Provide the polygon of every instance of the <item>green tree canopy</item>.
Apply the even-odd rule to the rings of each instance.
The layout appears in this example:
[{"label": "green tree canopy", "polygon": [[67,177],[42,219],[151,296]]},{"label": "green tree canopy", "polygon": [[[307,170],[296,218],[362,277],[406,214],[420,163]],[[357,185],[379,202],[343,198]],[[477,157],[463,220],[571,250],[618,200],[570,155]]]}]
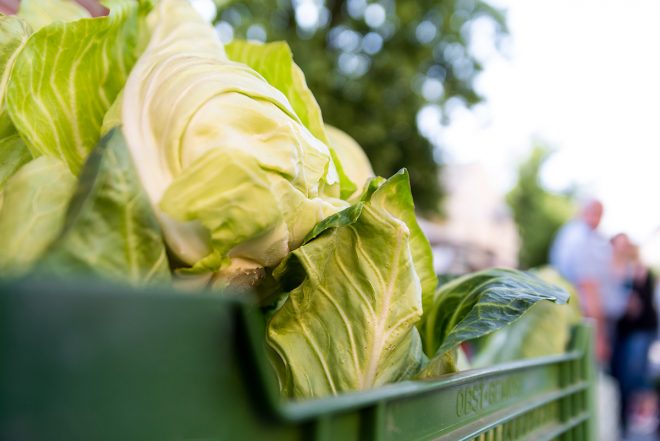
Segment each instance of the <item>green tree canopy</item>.
[{"label": "green tree canopy", "polygon": [[541,145],[536,145],[532,150],[528,158],[519,165],[517,185],[507,194],[507,201],[512,210],[521,242],[518,259],[520,267],[525,268],[537,267],[548,263],[548,255],[551,244],[557,230],[575,214],[576,206],[572,192],[565,194],[558,194],[551,192],[544,187],[540,180],[540,174],[546,161],[552,153],[550,149]]},{"label": "green tree canopy", "polygon": [[308,84],[319,102],[326,122],[351,134],[366,151],[377,174],[388,177],[403,167],[409,168],[414,198],[419,209],[428,212],[441,212],[442,190],[438,179],[441,156],[429,140],[423,137],[417,129],[416,119],[419,111],[424,105],[435,105],[442,109],[452,100],[458,100],[469,107],[482,101],[474,86],[474,81],[482,66],[469,48],[472,24],[483,19],[493,24],[498,38],[507,33],[503,13],[482,0],[376,0],[260,0],[248,2],[227,2],[220,8],[215,26],[225,42],[233,38],[247,38],[267,41],[286,40],[291,46],[296,61],[305,73]]}]

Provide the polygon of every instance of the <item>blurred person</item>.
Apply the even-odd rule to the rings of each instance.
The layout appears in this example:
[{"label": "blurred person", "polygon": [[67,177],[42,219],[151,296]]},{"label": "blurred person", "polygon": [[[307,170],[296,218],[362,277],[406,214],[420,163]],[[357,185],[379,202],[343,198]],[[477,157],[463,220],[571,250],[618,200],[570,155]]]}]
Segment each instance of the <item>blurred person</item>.
[{"label": "blurred person", "polygon": [[627,253],[629,271],[626,285],[629,290],[626,308],[623,315],[616,324],[616,340],[612,361],[612,373],[618,382],[621,401],[620,416],[624,433],[630,425],[646,431],[655,430],[657,425],[657,399],[650,380],[648,354],[651,345],[656,337],[658,322],[657,308],[654,302],[655,279],[649,268],[640,261],[638,247],[630,243],[625,235],[618,235],[613,238],[615,253]]},{"label": "blurred person", "polygon": [[560,274],[576,287],[584,315],[595,320],[595,348],[600,367],[597,384],[599,421],[598,428],[598,439],[620,439],[620,408],[619,391],[615,380],[605,372],[610,368],[610,357],[615,339],[616,323],[623,314],[627,304],[625,284],[626,265],[621,265],[622,260],[614,257],[613,245],[598,230],[604,209],[603,205],[599,200],[591,199],[583,203],[577,217],[567,223],[560,229],[555,237],[550,250],[550,262]]},{"label": "blurred person", "polygon": [[583,204],[577,217],[567,223],[557,232],[550,251],[550,263],[561,275],[575,286],[578,292],[584,315],[594,319],[596,323],[596,355],[602,366],[607,366],[613,345],[616,322],[623,313],[626,304],[623,280],[618,280],[622,275],[617,271],[612,271],[613,259],[612,245],[598,230],[604,209],[603,204],[595,199],[590,199]]}]

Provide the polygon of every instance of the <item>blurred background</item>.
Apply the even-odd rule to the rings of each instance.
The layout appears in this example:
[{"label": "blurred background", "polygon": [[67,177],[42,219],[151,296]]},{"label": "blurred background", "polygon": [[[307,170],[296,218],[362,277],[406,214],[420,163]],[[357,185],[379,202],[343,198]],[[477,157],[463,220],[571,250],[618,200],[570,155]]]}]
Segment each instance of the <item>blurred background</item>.
[{"label": "blurred background", "polygon": [[[255,0],[249,1],[191,0],[195,7],[216,29],[224,43],[238,37],[261,41],[287,40],[322,110],[325,121],[351,134],[367,152],[376,173],[387,177],[405,166],[409,169],[417,208],[433,248],[437,273],[462,273],[492,266],[531,268],[547,265],[551,242],[559,228],[577,214],[581,201],[594,197],[603,202],[605,212],[599,230],[607,238],[623,231],[639,249],[643,264],[660,272],[660,204],[654,194],[660,186],[660,57],[660,1],[654,0]],[[645,419],[633,424],[627,439],[656,439],[657,399]],[[604,430],[602,439],[620,439],[615,410],[605,406],[600,421],[616,425]],[[647,354],[636,354],[639,358],[649,357],[652,372],[660,373],[660,345],[656,341]],[[11,13],[18,9],[19,0],[0,0],[0,12]],[[96,16],[105,10],[93,0],[79,0]],[[600,399],[607,401],[614,387],[604,388]]]}]

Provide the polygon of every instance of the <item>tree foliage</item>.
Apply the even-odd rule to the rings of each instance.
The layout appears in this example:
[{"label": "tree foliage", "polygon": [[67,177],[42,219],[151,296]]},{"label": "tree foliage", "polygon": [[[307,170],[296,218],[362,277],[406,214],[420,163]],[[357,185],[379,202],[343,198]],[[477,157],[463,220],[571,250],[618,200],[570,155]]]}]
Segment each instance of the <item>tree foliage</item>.
[{"label": "tree foliage", "polygon": [[521,242],[518,258],[520,267],[525,268],[531,268],[541,266],[547,263],[550,246],[557,231],[565,222],[571,218],[575,211],[574,197],[571,192],[564,194],[557,194],[549,191],[541,184],[540,175],[544,164],[552,153],[549,148],[537,145],[532,150],[528,158],[519,165],[518,172],[518,179],[516,185],[507,195],[507,201],[512,210]]},{"label": "tree foliage", "polygon": [[483,66],[469,49],[472,24],[481,19],[492,22],[499,37],[507,33],[503,13],[481,0],[377,0],[260,0],[248,2],[230,2],[221,7],[216,20],[217,29],[225,40],[239,37],[271,41],[286,40],[292,48],[296,61],[306,74],[307,81],[323,110],[325,121],[349,133],[363,146],[378,175],[390,176],[404,166],[410,170],[411,183],[417,207],[427,212],[440,212],[442,192],[439,181],[440,153],[418,130],[416,120],[419,111],[424,105],[432,104],[444,108],[450,100],[459,100],[469,108],[483,100],[474,88],[474,79]]}]

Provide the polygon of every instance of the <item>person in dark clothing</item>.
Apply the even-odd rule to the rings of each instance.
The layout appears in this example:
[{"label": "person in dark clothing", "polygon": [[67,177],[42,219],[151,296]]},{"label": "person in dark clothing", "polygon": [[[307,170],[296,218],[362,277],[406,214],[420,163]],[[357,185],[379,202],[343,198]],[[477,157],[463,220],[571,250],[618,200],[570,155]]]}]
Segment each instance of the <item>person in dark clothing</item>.
[{"label": "person in dark clothing", "polygon": [[627,282],[630,290],[627,306],[625,313],[618,321],[616,327],[616,340],[614,352],[612,359],[612,373],[618,381],[621,400],[621,421],[624,431],[628,428],[632,405],[635,400],[640,404],[648,403],[650,398],[653,405],[655,398],[652,394],[652,386],[650,382],[648,368],[648,351],[655,338],[658,325],[658,316],[654,300],[655,284],[655,279],[652,273],[639,261],[637,247],[631,247],[631,276]]}]

